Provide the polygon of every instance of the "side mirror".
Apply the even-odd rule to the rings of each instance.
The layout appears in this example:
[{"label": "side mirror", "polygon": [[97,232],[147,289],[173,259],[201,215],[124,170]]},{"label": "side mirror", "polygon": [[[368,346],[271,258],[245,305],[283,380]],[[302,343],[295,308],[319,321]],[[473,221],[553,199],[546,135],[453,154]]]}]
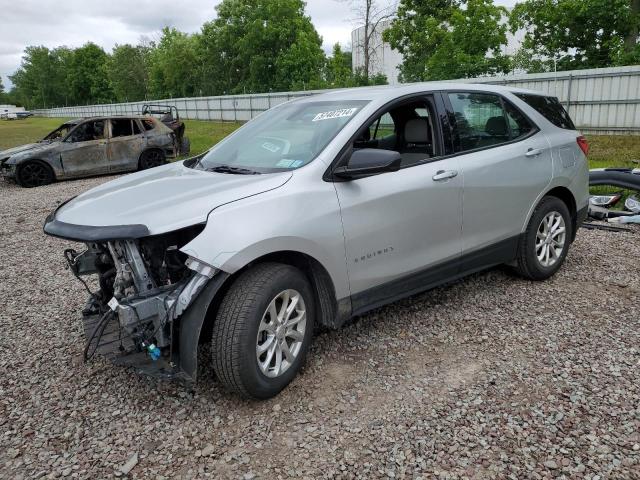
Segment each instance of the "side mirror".
[{"label": "side mirror", "polygon": [[401,155],[399,152],[387,150],[365,148],[353,151],[347,165],[335,169],[333,173],[337,177],[350,180],[369,176],[381,173],[399,171],[401,163]]}]

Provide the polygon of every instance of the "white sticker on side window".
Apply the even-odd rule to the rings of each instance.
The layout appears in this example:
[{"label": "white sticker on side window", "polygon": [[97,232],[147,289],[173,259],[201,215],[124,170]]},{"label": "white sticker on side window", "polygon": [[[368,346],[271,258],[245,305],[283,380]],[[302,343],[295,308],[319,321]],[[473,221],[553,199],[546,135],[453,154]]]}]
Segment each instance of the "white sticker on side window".
[{"label": "white sticker on side window", "polygon": [[318,113],[312,120],[313,122],[332,119],[337,118],[350,117],[359,109],[355,108],[348,108],[346,109],[341,109],[325,112]]}]

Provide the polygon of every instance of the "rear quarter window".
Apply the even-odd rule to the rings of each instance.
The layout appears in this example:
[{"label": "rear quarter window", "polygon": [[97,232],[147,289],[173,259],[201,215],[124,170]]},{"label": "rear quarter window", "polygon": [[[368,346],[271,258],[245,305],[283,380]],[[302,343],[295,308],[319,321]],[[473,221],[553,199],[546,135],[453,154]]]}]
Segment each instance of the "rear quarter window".
[{"label": "rear quarter window", "polygon": [[576,130],[575,126],[568,114],[557,98],[548,96],[528,94],[518,93],[514,94],[542,115],[550,122],[557,127],[568,130]]}]

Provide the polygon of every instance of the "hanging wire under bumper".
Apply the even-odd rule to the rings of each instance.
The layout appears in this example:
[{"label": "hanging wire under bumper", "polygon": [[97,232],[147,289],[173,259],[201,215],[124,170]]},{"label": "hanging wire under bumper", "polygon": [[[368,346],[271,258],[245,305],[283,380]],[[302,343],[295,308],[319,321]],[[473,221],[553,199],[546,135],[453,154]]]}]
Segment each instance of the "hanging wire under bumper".
[{"label": "hanging wire under bumper", "polygon": [[121,327],[117,315],[107,312],[108,317],[103,319],[104,315],[83,315],[83,324],[87,348],[86,353],[91,356],[97,355],[106,359],[117,365],[131,367],[140,373],[159,379],[190,381],[189,376],[184,373],[180,367],[179,356],[175,355],[171,358],[162,356],[156,360],[152,359],[146,351],[140,351],[131,336],[126,334]]}]

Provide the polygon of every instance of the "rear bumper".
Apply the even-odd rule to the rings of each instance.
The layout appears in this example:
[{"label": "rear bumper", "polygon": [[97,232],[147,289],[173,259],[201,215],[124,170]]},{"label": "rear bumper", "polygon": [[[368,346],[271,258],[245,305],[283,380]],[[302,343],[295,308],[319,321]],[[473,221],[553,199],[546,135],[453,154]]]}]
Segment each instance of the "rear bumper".
[{"label": "rear bumper", "polygon": [[586,206],[581,209],[577,211],[576,218],[576,227],[579,228],[583,224],[587,217],[588,211],[588,206]]},{"label": "rear bumper", "polygon": [[586,206],[576,212],[575,225],[575,229],[574,229],[572,241],[574,240],[577,233],[577,231],[582,225],[586,219],[588,214],[588,206]]}]

